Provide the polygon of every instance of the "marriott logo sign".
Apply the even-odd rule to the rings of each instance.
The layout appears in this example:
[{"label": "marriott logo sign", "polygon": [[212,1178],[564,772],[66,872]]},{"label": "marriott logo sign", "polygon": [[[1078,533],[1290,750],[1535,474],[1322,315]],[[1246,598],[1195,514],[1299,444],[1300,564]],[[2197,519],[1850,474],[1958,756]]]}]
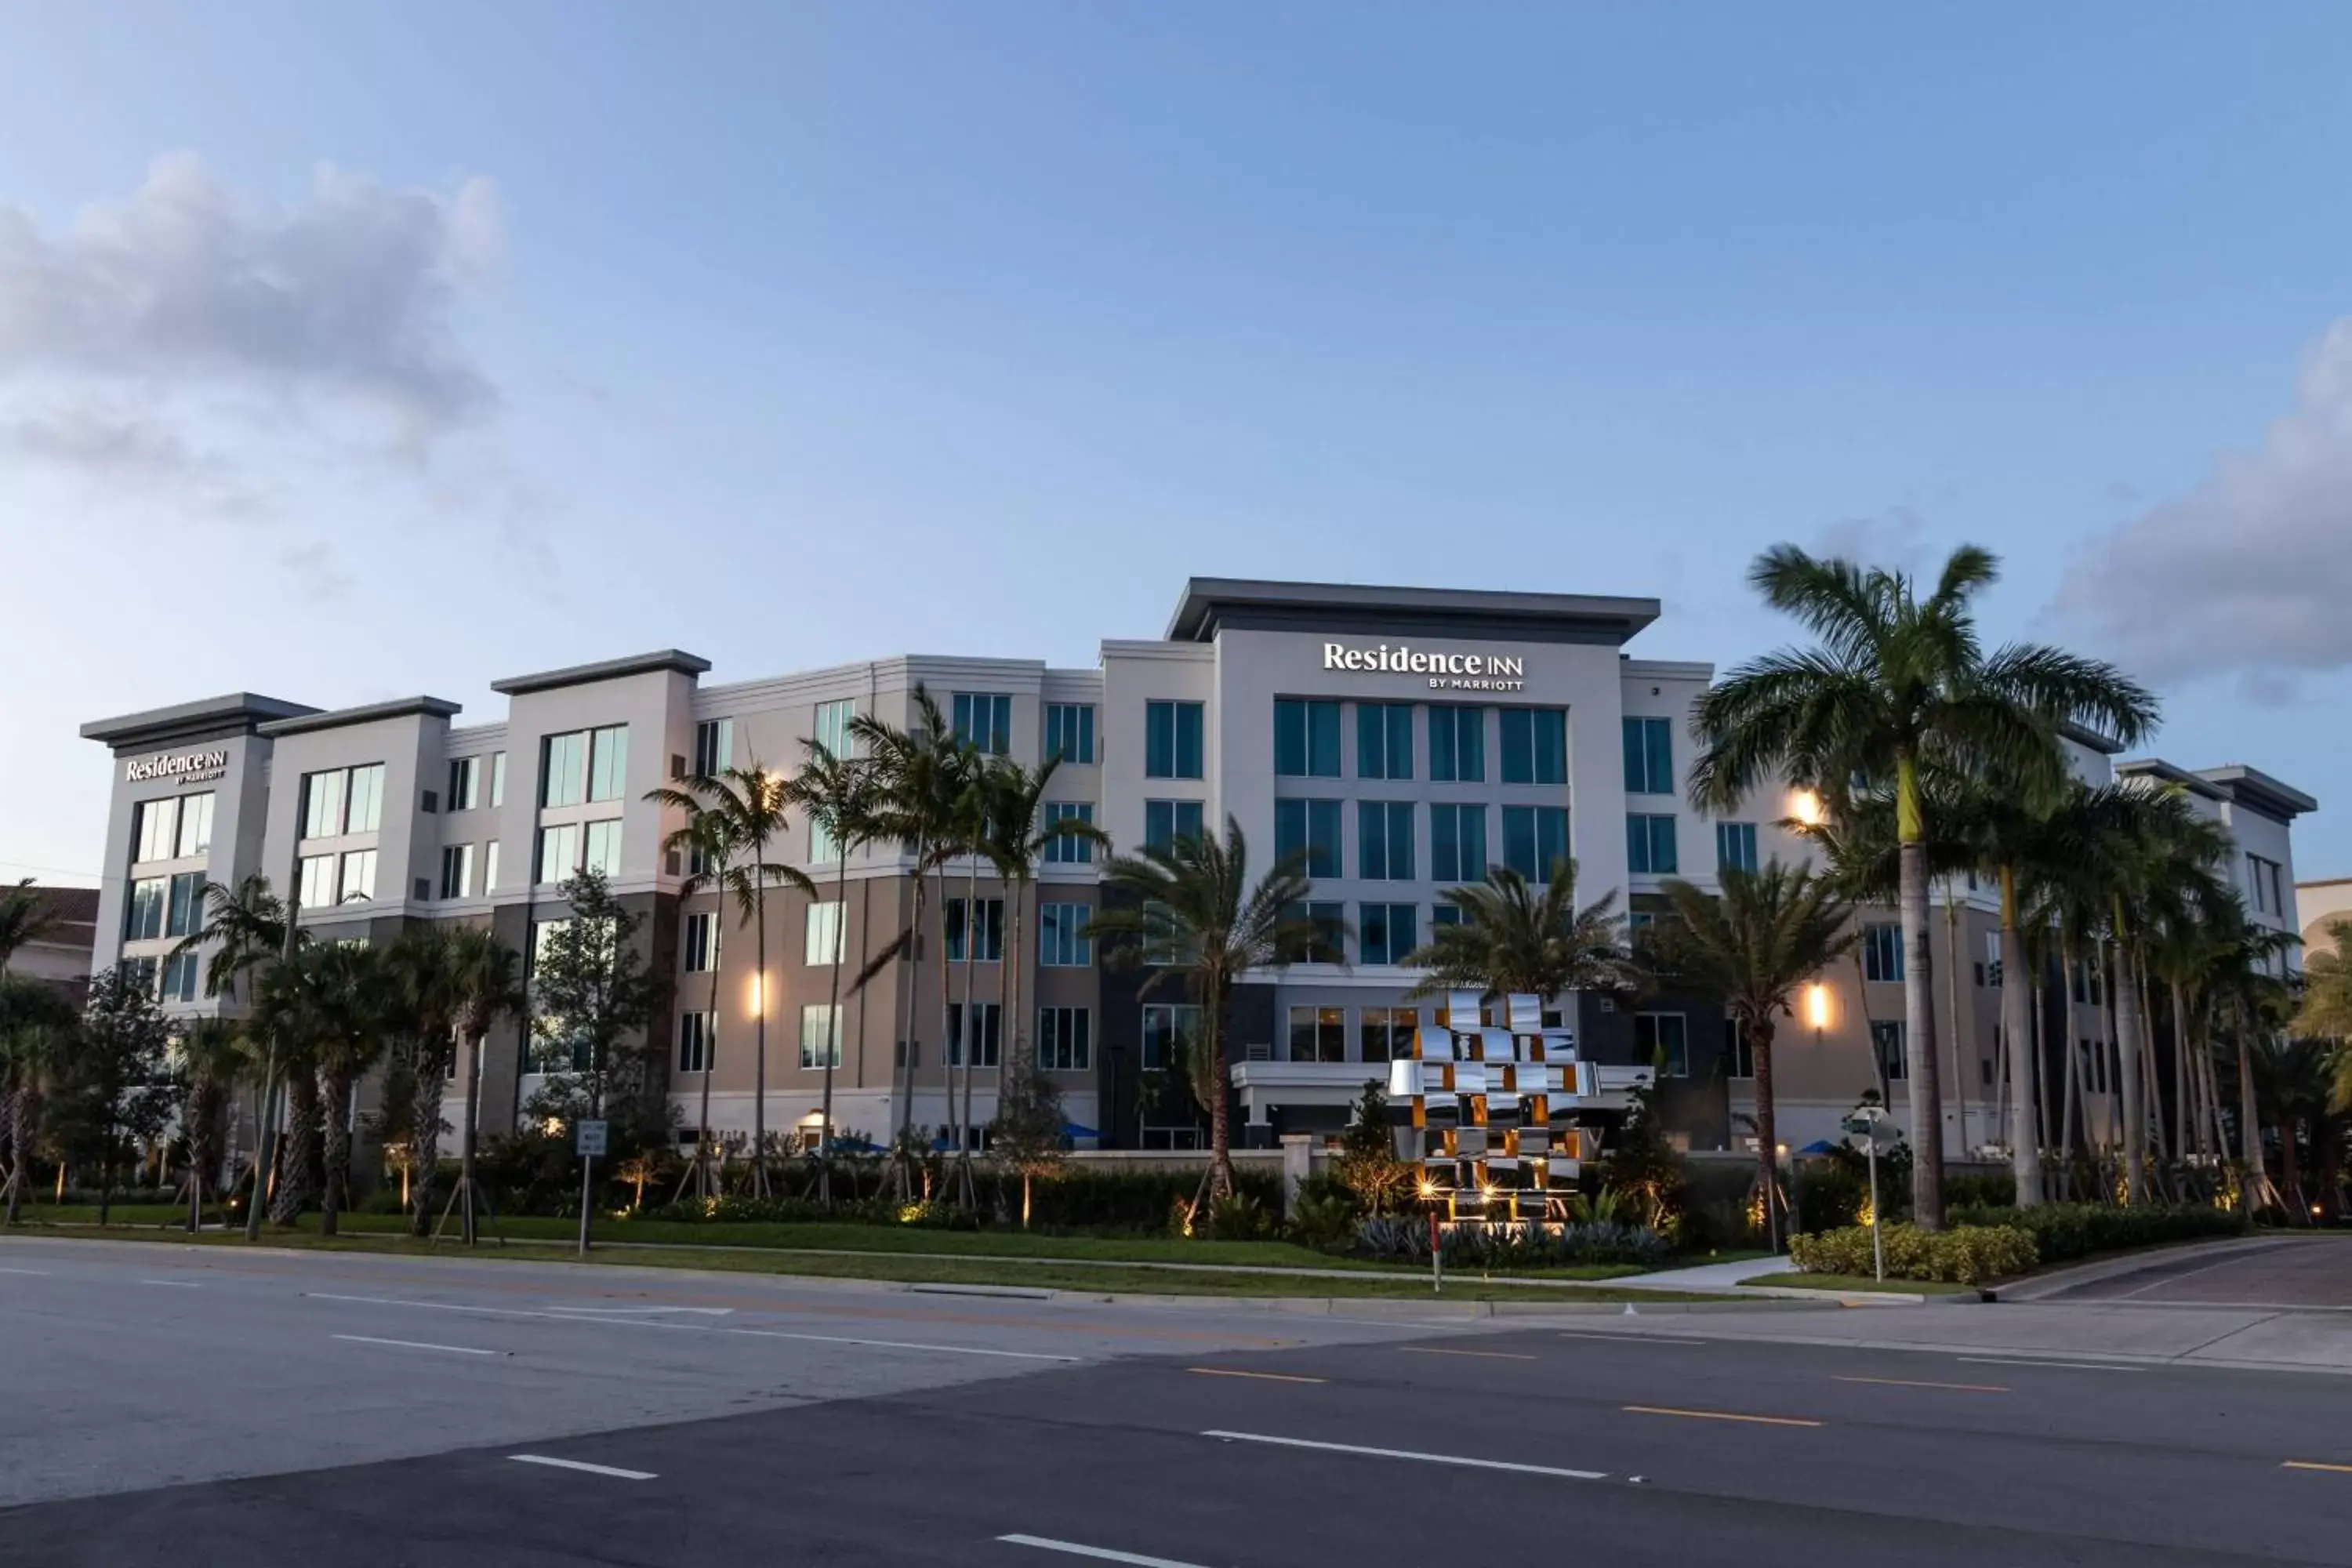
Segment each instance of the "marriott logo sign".
[{"label": "marriott logo sign", "polygon": [[1507,692],[1524,690],[1524,660],[1521,657],[1496,654],[1433,652],[1383,643],[1373,647],[1351,647],[1336,641],[1323,644],[1323,669],[1427,676],[1431,689]]},{"label": "marriott logo sign", "polygon": [[125,763],[125,782],[137,782],[170,778],[184,783],[192,779],[215,776],[226,771],[229,755],[224,749],[132,760]]}]

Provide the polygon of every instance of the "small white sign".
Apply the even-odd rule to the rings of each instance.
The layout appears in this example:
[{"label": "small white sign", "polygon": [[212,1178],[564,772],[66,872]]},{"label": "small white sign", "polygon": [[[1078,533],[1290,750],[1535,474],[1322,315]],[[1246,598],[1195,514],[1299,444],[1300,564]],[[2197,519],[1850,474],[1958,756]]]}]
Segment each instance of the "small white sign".
[{"label": "small white sign", "polygon": [[604,1157],[607,1151],[607,1121],[601,1120],[583,1120],[575,1123],[575,1153],[582,1157]]}]

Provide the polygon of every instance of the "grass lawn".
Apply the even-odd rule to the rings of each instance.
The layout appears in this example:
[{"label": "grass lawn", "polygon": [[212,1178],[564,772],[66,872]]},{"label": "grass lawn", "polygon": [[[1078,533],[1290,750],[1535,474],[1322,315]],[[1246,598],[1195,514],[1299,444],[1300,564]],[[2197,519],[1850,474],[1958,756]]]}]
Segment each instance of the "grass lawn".
[{"label": "grass lawn", "polygon": [[[1020,1286],[1096,1294],[1120,1293],[1263,1297],[1428,1299],[1433,1295],[1424,1275],[1369,1272],[1344,1278],[1286,1279],[1277,1274],[1055,1266],[1011,1258],[935,1259],[878,1254],[858,1257],[820,1255],[786,1248],[694,1251],[651,1248],[609,1249],[593,1252],[584,1264],[552,1247],[484,1246],[468,1256],[482,1258],[608,1266],[652,1267],[924,1283]],[[1538,1290],[1521,1285],[1454,1277],[1448,1279],[1443,1300],[1538,1301],[1550,1303],[1696,1300],[1706,1298],[1672,1293],[1578,1287]],[[264,1246],[309,1250],[448,1257],[464,1249],[446,1245],[437,1250],[405,1237],[363,1234],[329,1238],[300,1231],[266,1233]],[[242,1234],[206,1232],[194,1237],[170,1230],[65,1226],[48,1233],[81,1237],[146,1240],[228,1247],[243,1247]]]},{"label": "grass lawn", "polygon": [[1867,1292],[1889,1292],[1919,1295],[1976,1295],[1979,1287],[1948,1282],[1905,1279],[1891,1278],[1882,1282],[1872,1277],[1794,1272],[1762,1275],[1741,1282],[1746,1285],[1780,1287],[1846,1293]]}]

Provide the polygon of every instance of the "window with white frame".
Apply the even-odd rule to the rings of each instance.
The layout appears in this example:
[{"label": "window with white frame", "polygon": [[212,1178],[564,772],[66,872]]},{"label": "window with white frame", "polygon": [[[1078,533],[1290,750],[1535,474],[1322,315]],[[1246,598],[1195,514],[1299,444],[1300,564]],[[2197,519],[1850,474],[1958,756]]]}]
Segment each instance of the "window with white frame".
[{"label": "window with white frame", "polygon": [[297,900],[303,910],[313,910],[331,906],[335,901],[335,876],[336,858],[331,855],[303,856],[299,861],[297,879]]},{"label": "window with white frame", "polygon": [[173,850],[174,858],[184,858],[205,854],[210,850],[215,795],[208,791],[185,796],[181,799]]},{"label": "window with white frame", "polygon": [[1357,704],[1358,726],[1358,778],[1386,780],[1408,780],[1413,777],[1413,710],[1411,704],[1363,702]]},{"label": "window with white frame", "polygon": [[618,818],[591,822],[584,825],[583,869],[596,871],[610,879],[620,874],[622,859],[623,821]]},{"label": "window with white frame", "polygon": [[1725,1021],[1724,1057],[1726,1075],[1734,1079],[1750,1079],[1755,1076],[1751,1045],[1740,1028],[1736,1018],[1727,1017]]},{"label": "window with white frame", "polygon": [[1058,756],[1066,764],[1089,765],[1095,763],[1095,709],[1092,704],[1050,703],[1044,706],[1045,753],[1048,758]]},{"label": "window with white frame", "polygon": [[963,1066],[968,1047],[973,1067],[992,1068],[999,1066],[1002,1035],[1002,1008],[997,1002],[977,1002],[971,1005],[969,1028],[965,1006],[961,1002],[949,1004],[950,1065]]},{"label": "window with white frame", "polygon": [[1432,705],[1429,710],[1430,753],[1430,778],[1441,782],[1484,783],[1486,778],[1485,755],[1485,708],[1474,706]]},{"label": "window with white frame", "polygon": [[1368,964],[1402,964],[1417,946],[1417,905],[1406,903],[1367,902],[1360,904],[1358,935],[1360,963]]},{"label": "window with white frame", "polygon": [[534,880],[541,883],[559,883],[569,879],[579,868],[581,831],[579,824],[562,824],[541,827],[539,832]]},{"label": "window with white frame", "polygon": [[[971,952],[972,960],[981,963],[999,963],[1003,958],[1004,900],[1000,898],[973,900],[977,911],[975,941]],[[945,921],[947,957],[950,963],[961,963],[966,957],[966,900],[955,898],[947,900]]]},{"label": "window with white frame", "polygon": [[163,935],[173,938],[183,938],[196,934],[204,924],[205,877],[200,871],[176,874],[169,879]]},{"label": "window with white frame", "polygon": [[818,1068],[829,1065],[837,1068],[841,1064],[837,1026],[839,1011],[835,1004],[803,1004],[801,1012],[799,1063],[803,1068]]},{"label": "window with white frame", "polygon": [[1280,799],[1275,802],[1276,854],[1276,862],[1288,862],[1297,858],[1309,879],[1336,879],[1342,876],[1342,854],[1341,802],[1333,800]]},{"label": "window with white frame", "polygon": [[688,913],[683,923],[681,945],[681,966],[684,973],[709,973],[718,968],[719,962],[720,928],[719,911],[709,910]]},{"label": "window with white frame", "polygon": [[681,1014],[679,1019],[677,1071],[683,1074],[698,1074],[709,1071],[712,1060],[714,1038],[714,1015],[708,1011],[689,1011]]},{"label": "window with white frame", "polygon": [[444,846],[441,860],[440,897],[444,900],[461,900],[473,896],[473,866],[474,849],[470,844]]},{"label": "window with white frame", "polygon": [[1431,822],[1431,872],[1433,879],[1444,882],[1473,882],[1485,879],[1489,864],[1486,845],[1486,808],[1481,804],[1432,803],[1429,808]]},{"label": "window with white frame", "polygon": [[812,967],[828,967],[837,964],[841,959],[845,936],[844,904],[839,900],[811,902],[805,910],[803,963]]},{"label": "window with white frame", "polygon": [[489,762],[490,783],[488,805],[493,808],[502,807],[505,787],[507,753],[503,751],[491,754]]},{"label": "window with white frame", "polygon": [[1671,795],[1676,793],[1671,752],[1671,721],[1665,718],[1628,716],[1622,719],[1624,789],[1630,794]]},{"label": "window with white frame", "polygon": [[1045,967],[1091,967],[1093,961],[1093,942],[1084,934],[1092,917],[1091,906],[1072,902],[1046,902],[1039,906],[1039,964]]},{"label": "window with white frame", "polygon": [[132,862],[137,865],[173,858],[180,802],[174,796],[136,803],[134,813]]},{"label": "window with white frame", "polygon": [[1904,947],[1902,928],[1897,922],[1874,922],[1864,925],[1862,947],[1865,979],[1872,982],[1900,983],[1904,980]]},{"label": "window with white frame", "polygon": [[697,777],[716,777],[732,766],[733,718],[720,718],[698,721],[696,726],[692,771]]},{"label": "window with white frame", "polygon": [[300,837],[310,839],[375,832],[380,829],[385,769],[382,763],[309,773],[302,780],[303,807]]},{"label": "window with white frame", "polygon": [[[1095,844],[1092,839],[1081,834],[1066,832],[1054,835],[1046,839],[1043,858],[1046,864],[1089,864],[1093,863]],[[1045,802],[1044,807],[1046,826],[1067,821],[1093,825],[1095,808],[1091,803],[1071,802]]]},{"label": "window with white frame", "polygon": [[469,756],[450,759],[447,772],[447,808],[453,812],[474,809],[480,805],[481,758]]},{"label": "window with white frame", "polygon": [[168,879],[158,877],[135,880],[131,885],[126,907],[125,941],[158,940],[162,937],[168,894]]},{"label": "window with white frame", "polygon": [[1759,869],[1757,830],[1756,824],[1727,821],[1716,824],[1718,867],[1723,870],[1737,869],[1752,873]]},{"label": "window with white frame", "polygon": [[955,736],[985,755],[1004,755],[1010,753],[1010,694],[960,692],[952,695],[950,718]]},{"label": "window with white frame", "polygon": [[1186,1004],[1146,1004],[1141,1006],[1140,1050],[1141,1068],[1147,1071],[1164,1071],[1182,1066],[1181,1045],[1199,1037],[1202,1022],[1201,1007]]},{"label": "window with white frame", "polygon": [[813,740],[836,759],[846,759],[856,754],[856,738],[851,727],[857,711],[855,699],[842,699],[817,704],[814,710]]},{"label": "window with white frame", "polygon": [[1370,880],[1415,880],[1415,864],[1413,822],[1416,808],[1412,802],[1358,802],[1359,833],[1358,877]]},{"label": "window with white frame", "polygon": [[200,973],[200,955],[196,951],[175,952],[166,956],[161,967],[159,1000],[167,1003],[191,1003],[197,999]]},{"label": "window with white frame", "polygon": [[1200,779],[1203,777],[1204,741],[1204,703],[1175,700],[1147,701],[1145,777],[1156,779]]},{"label": "window with white frame", "polygon": [[375,896],[377,851],[373,849],[346,851],[341,857],[338,879],[337,902],[345,903],[373,900]]},{"label": "window with white frame", "polygon": [[1091,1010],[1084,1007],[1042,1006],[1038,1009],[1037,1065],[1043,1071],[1084,1072],[1091,1070]]},{"label": "window with white frame", "polygon": [[550,734],[541,739],[541,805],[553,808],[621,797],[626,784],[627,728],[623,725]]},{"label": "window with white frame", "polygon": [[486,842],[483,850],[481,889],[485,897],[495,891],[498,879],[499,858],[499,841],[493,839]]},{"label": "window with white frame", "polygon": [[1633,875],[1675,875],[1678,870],[1678,860],[1675,817],[1661,814],[1631,814],[1628,817],[1628,868]]}]

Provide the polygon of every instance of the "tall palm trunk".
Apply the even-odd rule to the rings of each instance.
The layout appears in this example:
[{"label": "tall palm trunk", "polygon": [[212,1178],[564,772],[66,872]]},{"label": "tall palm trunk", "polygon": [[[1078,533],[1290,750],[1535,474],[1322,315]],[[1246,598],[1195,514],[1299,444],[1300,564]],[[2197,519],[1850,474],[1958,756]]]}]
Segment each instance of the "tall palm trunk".
[{"label": "tall palm trunk", "polygon": [[1212,1152],[1209,1194],[1212,1206],[1233,1194],[1230,1134],[1230,1076],[1225,1056],[1225,1014],[1232,984],[1221,969],[1213,966],[1203,976],[1204,1006],[1202,1026],[1210,1082]]},{"label": "tall palm trunk", "polygon": [[2115,1002],[2126,1204],[2138,1204],[2146,1197],[2146,1119],[2141,1061],[2145,1030],[2140,1013],[2136,955],[2126,942],[2116,942],[2116,963],[2109,983]]},{"label": "tall palm trunk", "polygon": [[468,1056],[466,1089],[460,1132],[461,1237],[466,1246],[475,1246],[478,1237],[476,1167],[480,1081],[486,1052],[487,1022],[470,1022],[463,1033]]},{"label": "tall palm trunk", "polygon": [[2147,1148],[2155,1155],[2159,1170],[2151,1175],[2150,1183],[2152,1191],[2171,1156],[2171,1144],[2165,1129],[2161,1080],[2158,1062],[2153,1000],[2146,958],[2144,954],[2135,963],[2135,978],[2142,1029],[2143,1091],[2147,1097]]},{"label": "tall palm trunk", "polygon": [[757,1004],[755,1010],[755,1093],[752,1159],[752,1190],[754,1197],[769,1196],[766,1131],[767,1018],[773,1002],[765,976],[766,947],[764,934],[765,884],[763,876],[753,898],[755,927],[755,986]]},{"label": "tall palm trunk", "polygon": [[2047,1060],[2046,1000],[2037,966],[2031,999],[2032,1037],[2030,1046],[2033,1068],[2034,1124],[2044,1152],[2051,1147],[2052,1135]]},{"label": "tall palm trunk", "polygon": [[903,960],[906,1001],[898,1021],[904,1034],[894,1071],[894,1082],[898,1088],[897,1124],[892,1141],[893,1157],[898,1168],[898,1197],[902,1203],[913,1201],[913,1173],[908,1163],[905,1146],[909,1127],[919,1041],[916,1016],[919,1005],[919,958],[923,940],[923,922],[926,906],[922,841],[916,844],[916,868],[912,880],[912,910],[908,926],[908,941]]},{"label": "tall palm trunk", "polygon": [[2186,1161],[2193,1153],[2192,1130],[2198,1128],[2196,1082],[2192,1073],[2185,1007],[2185,988],[2178,980],[2167,982],[2172,1025],[2174,1102],[2174,1148],[2177,1158]]},{"label": "tall palm trunk", "polygon": [[352,1138],[348,1110],[352,1089],[352,1073],[343,1068],[328,1068],[320,1073],[320,1095],[325,1115],[323,1184],[320,1196],[321,1235],[336,1236],[348,1179]]},{"label": "tall palm trunk", "polygon": [[2248,1206],[2250,1210],[2257,1204],[2257,1194],[2268,1190],[2268,1178],[2262,1149],[2260,1127],[2251,1056],[2251,1032],[2241,1016],[2236,1033],[2240,1107],[2241,1160],[2244,1168]]},{"label": "tall palm trunk", "polygon": [[1754,1076],[1755,1120],[1758,1131],[1759,1184],[1766,1207],[1768,1230],[1776,1252],[1786,1243],[1787,1226],[1780,1193],[1772,1050],[1776,1035],[1769,1014],[1761,1018],[1744,1022],[1742,1031],[1748,1037]]},{"label": "tall palm trunk", "polygon": [[726,903],[725,884],[722,879],[717,885],[720,890],[712,912],[712,951],[709,1027],[704,1041],[698,1103],[697,1141],[689,1176],[696,1197],[708,1201],[719,1196],[716,1170],[711,1163],[710,1094],[719,1052],[724,991],[724,956],[729,944],[722,931]]},{"label": "tall palm trunk", "polygon": [[[1948,963],[1947,984],[1951,1032],[1949,1057],[1953,1071],[1959,1157],[1964,1160],[1971,1158],[1975,1145],[1969,1135],[1968,1079],[1977,1061],[1973,1031],[1962,1019],[1961,975],[1964,965],[1960,951],[1960,910],[1952,878],[1947,877],[1944,885]],[[1962,1061],[1965,1044],[1969,1060]]]},{"label": "tall palm trunk", "polygon": [[188,1151],[189,1215],[187,1228],[190,1235],[201,1230],[203,1207],[211,1172],[217,1159],[217,1131],[227,1097],[227,1086],[208,1074],[198,1076],[189,1087],[183,1120]]},{"label": "tall palm trunk", "polygon": [[2297,1142],[2300,1117],[2291,1111],[2282,1110],[2275,1127],[2281,1152],[2279,1184],[2279,1196],[2290,1222],[2308,1226],[2310,1222],[2301,1180],[2301,1157]]},{"label": "tall palm trunk", "polygon": [[832,964],[831,1005],[826,1054],[824,1062],[818,1152],[819,1170],[818,1191],[819,1202],[829,1206],[833,1200],[830,1166],[835,1061],[840,1052],[842,975],[846,946],[846,912],[845,882],[849,846],[845,839],[834,847],[839,857],[836,874],[836,911]]},{"label": "tall palm trunk", "polygon": [[2039,995],[2030,978],[2024,939],[2017,922],[2017,879],[2014,868],[2004,866],[2000,872],[2001,992],[2000,1004],[2008,1073],[2010,1138],[2017,1205],[2021,1208],[2038,1205],[2042,1200],[2041,1158],[2033,1105],[2038,1058],[2034,1042],[2032,1007]]},{"label": "tall palm trunk", "polygon": [[942,928],[939,980],[942,1047],[941,1077],[943,1098],[941,1132],[952,1135],[954,1129],[953,1074],[956,1062],[971,1051],[970,1037],[973,1022],[968,1014],[961,1019],[961,1030],[952,1022],[952,970],[947,953],[945,868],[941,866],[934,868],[934,895],[940,910]]},{"label": "tall palm trunk", "polygon": [[[967,1209],[977,1206],[970,1155],[970,1113],[975,1058],[984,1036],[977,1011],[974,993],[976,952],[983,931],[977,896],[977,856],[968,860],[963,923],[963,1016],[967,1043],[961,1055],[961,1100],[951,1109],[955,1130],[957,1205]],[[948,1085],[951,1100],[956,1096],[956,1084]],[[1002,1020],[1000,1001],[1000,1041]]]},{"label": "tall palm trunk", "polygon": [[319,1093],[314,1077],[305,1070],[285,1075],[285,1113],[287,1124],[282,1137],[277,1140],[278,1165],[275,1189],[268,1205],[268,1219],[281,1227],[291,1227],[310,1198],[313,1167],[318,1158]]},{"label": "tall palm trunk", "polygon": [[2080,961],[2072,942],[2062,942],[2063,994],[2065,999],[2064,1062],[2062,1092],[2062,1127],[2059,1148],[2065,1200],[2074,1201],[2074,1138],[2079,1125],[2087,1130],[2083,1097],[2081,1047],[2075,1034],[2077,1024],[2073,986]]},{"label": "tall palm trunk", "polygon": [[1024,897],[1026,880],[1017,878],[1007,885],[1009,931],[1003,984],[1005,1005],[1009,1012],[1010,1056],[1000,1068],[1000,1085],[1007,1081],[1025,1081],[1030,1061],[1029,1036],[1021,999],[1026,979],[1023,961]]},{"label": "tall palm trunk", "polygon": [[1936,1050],[1937,1022],[1932,983],[1934,973],[1924,831],[1917,790],[1916,760],[1906,755],[1898,760],[1899,900],[1906,951],[1906,1060],[1915,1157],[1913,1182],[1914,1221],[1922,1230],[1940,1230],[1944,1224],[1944,1137],[1940,1119],[1939,1066]]},{"label": "tall palm trunk", "polygon": [[429,1231],[443,1122],[444,1077],[438,1070],[418,1072],[412,1092],[410,1110],[409,1162],[411,1181],[409,1229],[412,1235],[421,1237]]},{"label": "tall palm trunk", "polygon": [[11,1173],[7,1191],[5,1223],[12,1227],[20,1223],[25,1193],[30,1178],[29,1161],[32,1152],[39,1103],[38,1091],[30,1085],[21,1086],[10,1096],[8,1114]]}]

